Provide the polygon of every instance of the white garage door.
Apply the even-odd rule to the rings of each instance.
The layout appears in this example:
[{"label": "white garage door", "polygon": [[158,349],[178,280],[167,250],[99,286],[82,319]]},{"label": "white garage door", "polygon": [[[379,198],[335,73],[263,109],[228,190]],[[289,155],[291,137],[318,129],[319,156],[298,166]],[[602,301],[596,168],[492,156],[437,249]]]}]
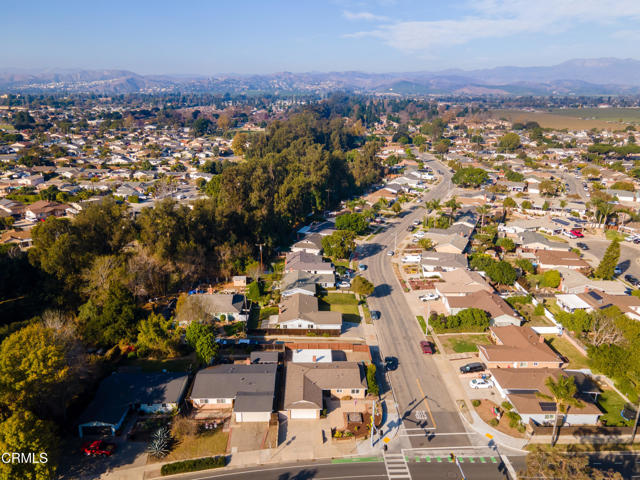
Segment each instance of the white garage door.
[{"label": "white garage door", "polygon": [[270,420],[271,414],[270,412],[235,412],[237,422],[267,422]]},{"label": "white garage door", "polygon": [[318,418],[318,410],[314,409],[291,409],[291,419],[314,419]]}]

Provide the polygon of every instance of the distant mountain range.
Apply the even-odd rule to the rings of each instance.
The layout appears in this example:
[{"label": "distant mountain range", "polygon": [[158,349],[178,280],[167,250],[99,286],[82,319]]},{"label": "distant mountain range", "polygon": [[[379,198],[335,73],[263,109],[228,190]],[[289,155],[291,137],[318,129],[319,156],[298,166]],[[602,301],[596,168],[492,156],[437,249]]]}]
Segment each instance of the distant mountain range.
[{"label": "distant mountain range", "polygon": [[640,61],[632,59],[600,58],[596,59],[574,59],[553,66],[531,67],[517,67],[509,66],[465,71],[457,69],[431,72],[427,71],[396,73],[367,73],[355,71],[339,72],[279,73],[260,75],[246,75],[232,74],[211,76],[189,75],[142,75],[123,70],[52,70],[48,71],[0,70],[0,92],[18,92],[31,93],[56,92],[114,94],[162,92],[180,91],[184,92],[239,93],[261,92],[270,93],[325,93],[337,90],[364,93],[415,95],[440,94],[479,95],[640,95]]}]

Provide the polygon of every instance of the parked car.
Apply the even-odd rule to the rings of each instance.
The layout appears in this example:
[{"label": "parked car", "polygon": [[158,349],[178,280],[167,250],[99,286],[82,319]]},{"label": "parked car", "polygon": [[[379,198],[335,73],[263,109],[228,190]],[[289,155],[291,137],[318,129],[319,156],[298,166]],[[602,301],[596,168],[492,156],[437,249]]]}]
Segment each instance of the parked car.
[{"label": "parked car", "polygon": [[618,266],[617,265],[614,269],[614,274],[617,275],[623,274],[622,273],[622,269]]},{"label": "parked car", "polygon": [[563,230],[562,234],[572,239],[574,239],[578,237],[570,231]]},{"label": "parked car", "polygon": [[416,228],[412,225],[409,225],[407,228],[407,231],[411,232]]},{"label": "parked car", "polygon": [[640,280],[638,280],[638,278],[633,275],[629,274],[628,274],[624,276],[625,280],[633,286],[636,287],[640,286]]},{"label": "parked car", "polygon": [[479,362],[473,362],[468,364],[467,364],[460,367],[460,371],[461,373],[465,373],[480,372],[485,370],[485,366],[483,363]]},{"label": "parked car", "polygon": [[492,380],[479,378],[480,379],[474,379],[470,380],[469,385],[471,388],[476,389],[483,389],[492,388],[493,384]]},{"label": "parked car", "polygon": [[420,225],[421,221],[420,223],[420,220],[417,219],[413,221],[413,225],[416,226]]},{"label": "parked car", "polygon": [[337,287],[340,288],[349,288],[351,287],[351,283],[348,281],[344,281],[344,280],[337,283]]},{"label": "parked car", "polygon": [[379,311],[372,310],[371,312],[370,310],[371,319],[374,320],[379,320],[381,315]]},{"label": "parked car", "polygon": [[365,271],[367,269],[367,265],[363,264],[359,264],[358,267],[359,270],[361,271]]},{"label": "parked car", "polygon": [[385,365],[385,369],[388,371],[393,371],[397,369],[398,367],[398,360],[396,357],[388,356],[384,358]]},{"label": "parked car", "polygon": [[577,247],[583,250],[589,250],[589,249],[588,245],[582,242],[579,242],[575,245],[577,245]]},{"label": "parked car", "polygon": [[420,342],[420,346],[422,350],[423,354],[432,354],[434,353],[434,349],[432,343],[428,341],[424,340]]},{"label": "parked car", "polygon": [[570,232],[578,238],[583,238],[584,236],[582,232],[576,229],[572,229]]},{"label": "parked car", "polygon": [[82,447],[82,453],[86,456],[111,456],[114,452],[116,447],[115,443],[107,442],[103,440],[97,440],[84,443]]},{"label": "parked car", "polygon": [[418,297],[419,299],[420,300],[424,302],[433,300],[437,300],[439,297],[440,296],[436,293],[427,293],[429,294],[425,294]]},{"label": "parked car", "polygon": [[388,252],[387,250],[387,254],[388,256],[392,256],[394,255],[394,251],[393,250],[389,250]]}]

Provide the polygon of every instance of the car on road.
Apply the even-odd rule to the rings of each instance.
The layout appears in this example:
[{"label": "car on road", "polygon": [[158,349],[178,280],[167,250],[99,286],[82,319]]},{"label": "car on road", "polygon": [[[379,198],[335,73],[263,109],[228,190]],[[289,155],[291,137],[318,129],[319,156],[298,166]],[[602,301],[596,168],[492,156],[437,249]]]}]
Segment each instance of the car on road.
[{"label": "car on road", "polygon": [[420,220],[417,219],[412,222],[414,226],[416,226],[420,225],[421,221],[420,223]]},{"label": "car on road", "polygon": [[359,264],[358,267],[359,270],[361,271],[365,271],[367,269],[367,265],[363,264]]},{"label": "car on road", "polygon": [[97,440],[84,443],[82,447],[82,453],[86,456],[111,456],[114,452],[116,448],[115,443],[107,442],[103,440]]},{"label": "car on road", "polygon": [[574,239],[578,238],[577,236],[570,231],[563,230],[562,233],[564,235],[572,239]]},{"label": "car on road", "polygon": [[384,358],[385,366],[385,370],[389,371],[393,371],[397,369],[398,367],[398,360],[396,357],[388,356]]},{"label": "car on road", "polygon": [[622,274],[622,268],[621,270],[620,266],[616,266],[614,269],[614,273],[615,275],[619,275]]},{"label": "car on road", "polygon": [[337,285],[338,288],[349,288],[351,287],[351,283],[348,281],[344,281],[344,280],[340,282]]},{"label": "car on road", "polygon": [[570,232],[578,238],[584,238],[584,234],[580,231],[576,229],[572,229]]},{"label": "car on road", "polygon": [[394,256],[394,251],[392,250],[388,250],[387,253],[388,256]]},{"label": "car on road", "polygon": [[485,366],[483,363],[479,362],[473,362],[468,364],[467,364],[460,367],[460,372],[463,373],[467,373],[480,372],[485,370]]},{"label": "car on road", "polygon": [[469,381],[469,386],[474,389],[484,389],[491,388],[493,387],[493,383],[491,380],[487,379],[477,378],[478,379],[473,379]]},{"label": "car on road", "polygon": [[424,354],[432,354],[434,353],[434,349],[432,343],[428,341],[424,340],[420,342],[420,346],[423,353]]},{"label": "car on road", "polygon": [[624,279],[633,286],[636,287],[640,286],[640,280],[638,280],[638,278],[631,274],[626,274],[628,275],[625,275]]},{"label": "car on road", "polygon": [[436,293],[427,293],[429,294],[425,294],[418,297],[419,299],[420,300],[424,302],[433,300],[437,300],[439,297],[440,296]]},{"label": "car on road", "polygon": [[371,312],[370,310],[371,319],[374,320],[379,320],[381,315],[379,311],[372,310]]},{"label": "car on road", "polygon": [[409,225],[407,228],[407,231],[411,232],[416,228],[412,225]]},{"label": "car on road", "polygon": [[589,250],[589,249],[588,245],[582,242],[579,242],[575,245],[577,245],[577,247],[583,250]]}]

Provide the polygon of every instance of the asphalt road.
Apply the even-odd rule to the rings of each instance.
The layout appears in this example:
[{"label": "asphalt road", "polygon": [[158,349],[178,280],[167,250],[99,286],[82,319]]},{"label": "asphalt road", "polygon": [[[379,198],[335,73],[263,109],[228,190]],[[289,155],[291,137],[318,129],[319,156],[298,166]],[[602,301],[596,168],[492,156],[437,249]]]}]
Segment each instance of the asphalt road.
[{"label": "asphalt road", "polygon": [[[257,478],[261,480],[299,480],[382,479],[402,478],[392,475],[388,476],[385,466],[383,462],[352,463],[310,463],[259,467],[246,469],[198,472],[178,476],[182,480],[207,480],[212,479],[253,480]],[[461,479],[460,471],[456,465],[444,459],[441,463],[436,462],[426,463],[408,463],[411,479]],[[499,463],[476,463],[461,465],[467,480],[496,480],[509,478],[504,474],[504,466]]]},{"label": "asphalt road", "polygon": [[[621,279],[627,274],[631,274],[640,279],[640,264],[636,261],[640,256],[640,247],[627,242],[620,242],[620,256],[618,264],[622,270]],[[589,262],[588,254],[596,257],[597,261],[590,261],[590,262],[595,269],[611,242],[601,237],[595,237],[588,234],[585,238],[575,239],[567,239],[572,247],[577,247],[577,243],[587,244],[588,250],[581,249],[585,255],[585,259]]]},{"label": "asphalt road", "polygon": [[[368,266],[365,275],[377,286],[368,301],[370,308],[381,312],[381,318],[375,322],[380,346],[380,357],[391,356],[398,358],[399,367],[389,375],[405,430],[403,434],[413,448],[443,446],[463,446],[471,445],[455,405],[432,358],[423,354],[419,346],[419,341],[424,338],[416,319],[395,276],[387,251],[394,248],[396,234],[399,239],[407,234],[407,227],[416,219],[422,219],[425,212],[422,204],[414,204],[413,208],[383,232],[377,235],[371,241],[357,247],[358,260]],[[423,202],[436,198],[444,199],[452,189],[451,175],[447,168],[439,162],[431,161],[429,165],[443,176],[443,180],[423,196]]]},{"label": "asphalt road", "polygon": [[586,196],[587,192],[584,188],[582,179],[569,172],[560,174],[560,178],[569,185],[568,192],[570,194],[578,194],[581,200],[585,202],[589,201],[589,197]]}]

